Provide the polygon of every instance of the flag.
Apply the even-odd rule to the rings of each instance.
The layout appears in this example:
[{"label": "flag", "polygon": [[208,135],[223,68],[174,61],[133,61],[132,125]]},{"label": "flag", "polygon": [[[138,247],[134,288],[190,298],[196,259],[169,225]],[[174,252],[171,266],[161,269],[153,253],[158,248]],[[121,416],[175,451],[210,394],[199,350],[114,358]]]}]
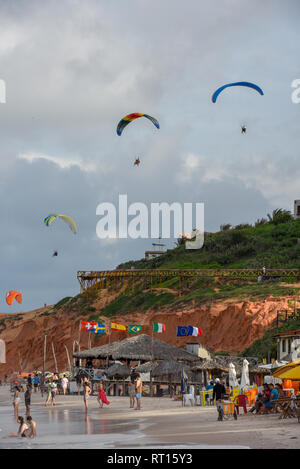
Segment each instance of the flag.
[{"label": "flag", "polygon": [[88,331],[90,332],[93,328],[97,326],[97,322],[81,321],[81,323],[80,330],[83,331]]},{"label": "flag", "polygon": [[177,337],[183,337],[189,335],[188,332],[188,327],[186,326],[177,326]]},{"label": "flag", "polygon": [[153,331],[151,332],[156,332],[161,333],[166,331],[165,324],[154,322],[153,323]]},{"label": "flag", "polygon": [[188,326],[188,335],[195,336],[199,336],[199,337],[203,335],[203,332],[201,328],[196,327],[192,326]]},{"label": "flag", "polygon": [[105,325],[97,323],[96,324],[92,330],[90,332],[98,334],[99,333],[105,333]]},{"label": "flag", "polygon": [[112,322],[111,325],[111,330],[118,331],[127,331],[126,326],[124,326],[124,325]]},{"label": "flag", "polygon": [[142,329],[142,325],[128,325],[128,332],[131,333],[140,333]]}]

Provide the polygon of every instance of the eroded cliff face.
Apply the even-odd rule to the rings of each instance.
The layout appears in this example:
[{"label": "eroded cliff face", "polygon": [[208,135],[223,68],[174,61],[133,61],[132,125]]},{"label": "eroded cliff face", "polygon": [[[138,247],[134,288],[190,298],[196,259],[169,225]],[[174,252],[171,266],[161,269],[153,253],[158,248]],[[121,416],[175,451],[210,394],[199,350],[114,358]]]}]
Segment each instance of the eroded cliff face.
[{"label": "eroded cliff face", "polygon": [[[287,308],[288,298],[269,298],[261,301],[219,302],[205,306],[190,306],[176,308],[167,306],[162,308],[159,313],[150,310],[146,313],[137,311],[126,315],[118,315],[114,317],[114,321],[127,325],[132,324],[143,324],[142,332],[151,335],[152,331],[152,321],[159,322],[166,324],[166,333],[153,335],[158,338],[176,346],[184,346],[189,342],[198,342],[214,351],[241,351],[263,336],[265,331],[276,321],[277,312]],[[58,310],[55,315],[45,316],[53,307],[47,307],[23,314],[21,319],[10,319],[5,321],[6,328],[0,332],[0,338],[6,341],[6,364],[0,364],[0,378],[6,374],[10,375],[16,371],[33,371],[37,369],[41,370],[43,365],[44,337],[47,333],[46,344],[46,370],[51,372],[55,370],[52,343],[55,351],[58,368],[60,372],[68,369],[67,348],[71,362],[74,341],[79,341],[81,349],[106,344],[110,341],[121,340],[130,336],[127,332],[112,332],[110,338],[106,335],[96,338],[94,334],[90,334],[90,342],[88,332],[79,332],[79,324],[81,319],[86,320],[88,315],[74,317],[64,314],[62,310]],[[191,325],[203,328],[203,337],[199,338],[194,337],[184,338],[176,337],[177,325]],[[101,314],[102,307],[107,302],[107,298],[103,298],[95,303],[97,313]],[[0,321],[8,316],[0,314]]]}]

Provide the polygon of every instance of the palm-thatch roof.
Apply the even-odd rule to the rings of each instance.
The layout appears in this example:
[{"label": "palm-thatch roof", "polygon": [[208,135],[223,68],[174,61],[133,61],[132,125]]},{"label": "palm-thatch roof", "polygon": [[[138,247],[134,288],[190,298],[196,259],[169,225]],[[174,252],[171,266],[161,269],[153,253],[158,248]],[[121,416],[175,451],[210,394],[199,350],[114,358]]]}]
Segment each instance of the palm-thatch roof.
[{"label": "palm-thatch roof", "polygon": [[216,360],[214,359],[210,359],[212,360],[207,360],[195,364],[191,367],[192,371],[203,371],[207,370],[212,371],[219,371],[227,373],[229,372],[229,368],[225,366]]},{"label": "palm-thatch roof", "polygon": [[158,364],[158,362],[153,362],[149,361],[149,362],[144,363],[134,368],[133,373],[148,373],[152,371]]},{"label": "palm-thatch roof", "polygon": [[157,365],[152,372],[152,376],[154,377],[167,376],[177,376],[181,374],[182,370],[187,371],[191,368],[190,367],[181,363],[176,362],[173,360],[165,360]]},{"label": "palm-thatch roof", "polygon": [[145,334],[141,334],[126,339],[101,346],[95,347],[91,349],[74,353],[72,357],[83,359],[96,359],[109,358],[115,360],[140,360],[144,361],[165,360],[184,361],[190,363],[199,360],[197,356],[187,351]]},{"label": "palm-thatch roof", "polygon": [[124,365],[116,363],[109,367],[104,373],[108,378],[113,378],[111,377],[124,379],[127,378],[131,373],[131,369],[126,365]]}]

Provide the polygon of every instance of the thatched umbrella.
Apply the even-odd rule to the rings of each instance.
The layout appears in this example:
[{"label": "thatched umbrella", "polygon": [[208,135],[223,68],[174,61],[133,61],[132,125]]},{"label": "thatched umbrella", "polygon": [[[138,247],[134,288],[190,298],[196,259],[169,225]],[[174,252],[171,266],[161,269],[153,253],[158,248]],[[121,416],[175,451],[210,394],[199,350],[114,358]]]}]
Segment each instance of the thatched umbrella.
[{"label": "thatched umbrella", "polygon": [[183,370],[186,372],[190,370],[190,367],[181,363],[176,362],[173,360],[167,360],[169,361],[164,361],[160,363],[154,368],[152,372],[152,376],[155,377],[167,376],[169,377],[180,376]]},{"label": "thatched umbrella", "polygon": [[115,363],[106,370],[105,369],[104,373],[108,378],[125,379],[131,374],[131,369],[126,365]]},{"label": "thatched umbrella", "polygon": [[139,365],[133,369],[133,373],[147,373],[152,372],[154,368],[158,365],[158,362],[152,362],[150,361],[143,364]]}]

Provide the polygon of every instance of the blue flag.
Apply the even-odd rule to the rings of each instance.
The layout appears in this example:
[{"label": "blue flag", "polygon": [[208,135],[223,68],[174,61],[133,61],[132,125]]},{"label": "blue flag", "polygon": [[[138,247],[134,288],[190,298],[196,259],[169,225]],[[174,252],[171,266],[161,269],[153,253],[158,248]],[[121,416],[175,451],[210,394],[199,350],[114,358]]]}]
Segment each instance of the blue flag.
[{"label": "blue flag", "polygon": [[177,326],[177,337],[183,337],[188,335],[188,327],[186,326]]}]

